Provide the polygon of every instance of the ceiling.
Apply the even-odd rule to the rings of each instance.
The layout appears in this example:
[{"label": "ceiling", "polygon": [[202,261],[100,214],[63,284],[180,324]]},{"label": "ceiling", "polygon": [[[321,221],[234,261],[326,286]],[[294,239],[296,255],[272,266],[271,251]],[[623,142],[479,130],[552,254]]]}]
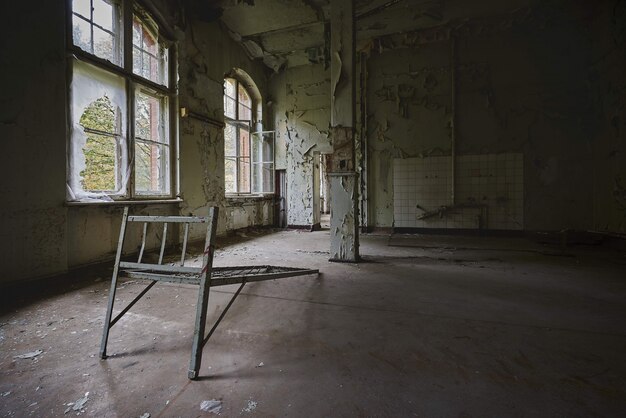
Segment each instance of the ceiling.
[{"label": "ceiling", "polygon": [[[285,66],[290,67],[324,61],[325,27],[330,18],[330,0],[195,0],[211,11],[211,16],[218,16],[233,38],[242,45],[251,58],[262,60],[269,67],[276,71]],[[529,4],[528,0],[355,0],[355,14],[357,21],[357,40],[364,41],[386,35],[424,29],[483,16],[501,14]]]}]

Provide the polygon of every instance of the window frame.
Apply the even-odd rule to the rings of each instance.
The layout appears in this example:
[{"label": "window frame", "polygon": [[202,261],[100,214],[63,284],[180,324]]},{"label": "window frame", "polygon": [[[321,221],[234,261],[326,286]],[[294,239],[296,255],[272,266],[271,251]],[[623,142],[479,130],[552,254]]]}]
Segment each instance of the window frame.
[{"label": "window frame", "polygon": [[[120,57],[118,65],[87,51],[74,44],[73,35],[73,0],[66,0],[66,27],[67,77],[68,82],[66,91],[68,126],[72,127],[72,106],[71,89],[73,77],[73,64],[74,60],[92,65],[115,76],[122,77],[125,81],[126,102],[125,141],[123,145],[128,156],[128,166],[119,169],[123,171],[128,170],[128,180],[121,194],[102,192],[107,195],[114,201],[144,201],[178,199],[179,194],[178,173],[178,114],[176,110],[178,105],[177,78],[177,45],[171,37],[167,37],[166,23],[158,20],[159,16],[151,11],[140,2],[131,0],[111,0],[106,2],[116,3],[117,14],[119,31],[118,37]],[[167,161],[168,168],[167,172],[169,191],[157,194],[141,192],[137,192],[135,181],[135,108],[136,104],[135,93],[142,88],[166,99],[167,104],[159,110],[167,116],[167,126],[169,150]],[[135,17],[143,22],[142,15],[148,15],[158,26],[158,42],[167,44],[167,77],[164,86],[133,72],[133,21]],[[72,146],[72,132],[68,130],[68,162],[72,158],[69,151]],[[72,199],[68,194],[67,201],[75,203],[93,203],[88,200]],[[68,163],[66,178],[69,184],[72,167]]]},{"label": "window frame", "polygon": [[[225,189],[226,196],[234,196],[243,195],[248,196],[254,194],[252,184],[252,155],[251,153],[252,139],[253,109],[257,104],[250,93],[249,89],[244,85],[242,85],[240,80],[235,77],[227,77],[224,78],[224,84],[229,80],[235,81],[235,97],[228,96],[224,86],[224,103],[228,100],[234,100],[234,118],[227,116],[226,109],[224,105],[224,122],[226,126],[232,126],[235,132],[235,143],[236,155],[224,155],[225,162],[230,159],[234,159],[235,163],[235,191],[229,191]],[[248,179],[249,191],[241,191],[239,187],[240,171],[240,161],[244,159],[248,159]],[[248,144],[249,156],[242,156],[240,148],[240,130],[247,128],[248,134]],[[243,89],[250,100],[250,106],[240,103],[239,96],[239,88]],[[250,114],[250,119],[239,120],[239,107],[242,106],[249,110]]]}]

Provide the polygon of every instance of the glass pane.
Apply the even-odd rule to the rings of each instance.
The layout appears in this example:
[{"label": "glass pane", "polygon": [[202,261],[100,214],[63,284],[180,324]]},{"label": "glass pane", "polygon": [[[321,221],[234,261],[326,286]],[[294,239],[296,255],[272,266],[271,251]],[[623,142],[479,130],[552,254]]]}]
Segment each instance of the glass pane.
[{"label": "glass pane", "polygon": [[225,189],[226,193],[236,193],[236,158],[225,158]]},{"label": "glass pane", "polygon": [[73,41],[74,45],[88,52],[92,52],[91,47],[91,26],[88,22],[81,18],[73,14]]},{"label": "glass pane", "polygon": [[160,106],[161,104],[159,98],[137,91],[136,96],[135,134],[136,137],[142,139],[146,139],[157,142],[163,142],[163,136],[160,127],[162,126],[160,122]]},{"label": "glass pane", "polygon": [[157,35],[151,31],[149,27],[143,24],[136,16],[133,21],[133,73],[160,84],[167,85],[167,49],[159,45]]},{"label": "glass pane", "polygon": [[262,135],[253,133],[251,136],[252,150],[252,161],[253,163],[262,162],[263,160],[261,143],[262,139]]},{"label": "glass pane", "polygon": [[133,19],[133,46],[140,47],[142,42],[141,39],[142,29],[141,24],[137,19]]},{"label": "glass pane", "polygon": [[251,120],[251,109],[241,104],[239,104],[239,112],[238,119],[241,120]]},{"label": "glass pane", "polygon": [[262,147],[263,162],[274,162],[274,132],[272,132],[267,134],[263,134],[263,149]]},{"label": "glass pane", "polygon": [[158,45],[156,37],[145,25],[142,25],[142,42],[141,47],[147,52],[153,55],[158,55]]},{"label": "glass pane", "polygon": [[110,61],[115,63],[114,56],[114,39],[112,35],[94,26],[94,54],[99,57]]},{"label": "glass pane", "polygon": [[256,163],[252,165],[252,192],[255,193],[259,193],[263,192],[262,173],[262,164],[260,164]]},{"label": "glass pane", "polygon": [[262,171],[263,187],[262,192],[267,193],[274,193],[274,163],[263,163],[262,166]]},{"label": "glass pane", "polygon": [[159,70],[159,74],[161,75],[161,84],[165,85],[169,85],[169,59],[168,61],[169,53],[169,48],[161,47],[159,56],[162,57],[160,64],[162,66]]},{"label": "glass pane", "polygon": [[225,95],[234,99],[236,98],[236,93],[235,95],[236,87],[236,81],[233,79],[226,79],[225,82]]},{"label": "glass pane", "polygon": [[136,47],[133,47],[133,73],[137,74],[141,74],[142,68],[142,58],[140,50]]},{"label": "glass pane", "polygon": [[85,169],[80,173],[83,190],[94,192],[111,191],[115,191],[118,189],[116,172],[118,155],[117,150],[117,141],[115,137],[86,132],[86,142],[83,148],[85,160]]},{"label": "glass pane", "polygon": [[72,10],[73,12],[81,15],[86,18],[86,19],[91,20],[91,4],[90,0],[73,0],[72,5]]},{"label": "glass pane", "polygon": [[234,99],[232,99],[226,96],[224,96],[224,102],[225,116],[234,119],[236,118],[235,109],[236,104]]},{"label": "glass pane", "polygon": [[168,174],[169,167],[168,163],[169,159],[169,147],[161,144],[147,143],[140,141],[135,141],[135,189],[138,194],[158,194],[163,195],[169,193]]},{"label": "glass pane", "polygon": [[251,100],[249,95],[247,91],[239,83],[238,93],[239,103],[244,105],[248,107],[251,107]]},{"label": "glass pane", "polygon": [[250,157],[250,137],[249,130],[243,127],[239,127],[239,151],[238,156],[243,157]]},{"label": "glass pane", "polygon": [[234,126],[230,123],[226,123],[224,132],[225,152],[225,157],[233,156],[233,157],[237,155],[236,144],[237,143],[236,136],[236,130]]},{"label": "glass pane", "polygon": [[94,0],[93,5],[93,22],[98,25],[109,31],[113,31],[113,26],[114,10],[112,5],[102,0]]},{"label": "glass pane", "polygon": [[238,175],[239,173],[238,183],[239,193],[250,193],[250,158],[240,158],[238,161]]}]

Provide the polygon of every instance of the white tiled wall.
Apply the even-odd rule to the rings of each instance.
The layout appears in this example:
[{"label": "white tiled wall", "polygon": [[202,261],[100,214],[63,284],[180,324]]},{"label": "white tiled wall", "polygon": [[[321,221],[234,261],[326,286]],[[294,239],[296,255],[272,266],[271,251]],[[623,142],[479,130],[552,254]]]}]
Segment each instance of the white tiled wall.
[{"label": "white tiled wall", "polygon": [[456,168],[456,205],[478,205],[482,207],[465,207],[456,209],[443,215],[421,220],[417,218],[426,211],[430,212],[444,206],[452,206],[452,183],[451,156],[402,159],[394,159],[394,227],[446,228],[478,228],[481,221],[484,229],[523,229],[523,155],[519,153],[468,155],[457,157]]}]

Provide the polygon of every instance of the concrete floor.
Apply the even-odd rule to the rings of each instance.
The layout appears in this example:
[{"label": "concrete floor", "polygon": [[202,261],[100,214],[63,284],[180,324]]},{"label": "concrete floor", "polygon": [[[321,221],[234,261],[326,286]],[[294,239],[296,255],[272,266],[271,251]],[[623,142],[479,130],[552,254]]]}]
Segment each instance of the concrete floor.
[{"label": "concrete floor", "polygon": [[[253,232],[223,242],[214,265],[269,264],[319,268],[324,274],[248,284],[205,349],[200,381],[191,382],[186,378],[197,291],[193,286],[159,284],[112,329],[108,360],[97,359],[109,277],[90,277],[84,283],[21,303],[20,307],[0,316],[0,416],[63,416],[69,404],[90,393],[83,409],[66,414],[105,417],[214,416],[199,407],[204,400],[221,400],[221,416],[357,417],[361,416],[408,417],[624,416],[626,412],[626,258],[622,254],[595,247],[562,248],[542,246],[523,239],[366,235],[361,236],[363,264],[328,263],[329,232],[282,231],[273,233]],[[236,287],[228,286],[211,291],[211,318],[225,305]],[[142,283],[128,282],[118,293],[120,301],[127,301],[141,290]],[[37,350],[44,351],[32,359],[14,357]]]}]

